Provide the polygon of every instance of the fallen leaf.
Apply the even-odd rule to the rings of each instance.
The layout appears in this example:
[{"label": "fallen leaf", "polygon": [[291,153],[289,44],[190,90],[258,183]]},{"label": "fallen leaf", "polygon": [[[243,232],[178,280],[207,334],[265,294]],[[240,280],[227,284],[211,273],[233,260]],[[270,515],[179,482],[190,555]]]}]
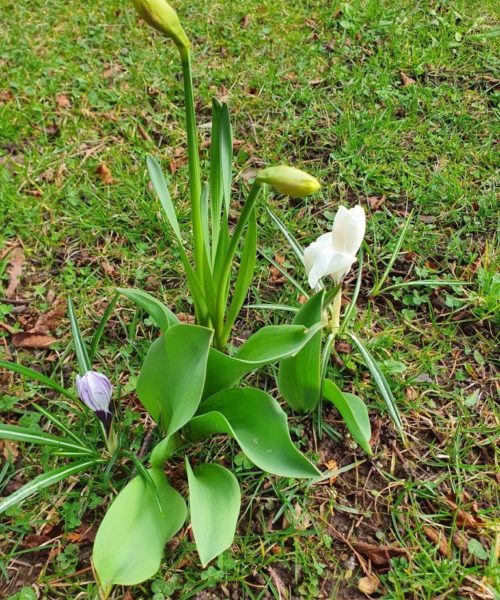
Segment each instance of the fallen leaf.
[{"label": "fallen leaf", "polygon": [[82,523],[77,530],[68,534],[68,540],[73,543],[90,542],[94,542],[97,532],[97,528],[93,526],[88,524]]},{"label": "fallen leaf", "polygon": [[14,461],[18,458],[19,452],[17,443],[9,440],[4,440],[2,444],[4,458],[9,461]]},{"label": "fallen leaf", "polygon": [[25,256],[21,247],[15,247],[11,252],[9,258],[9,266],[8,270],[9,280],[8,286],[5,293],[6,298],[13,298],[16,290],[20,282]]},{"label": "fallen leaf", "polygon": [[56,329],[61,323],[66,313],[66,303],[63,298],[59,298],[54,301],[53,307],[47,312],[40,315],[37,320],[32,330],[37,333],[41,333],[45,334]]},{"label": "fallen leaf", "polygon": [[250,16],[247,14],[246,13],[242,19],[241,19],[240,23],[241,27],[245,29],[248,28],[248,27],[250,23]]},{"label": "fallen leaf", "polygon": [[47,535],[29,534],[22,541],[23,546],[31,548],[36,548],[51,541],[51,537]]},{"label": "fallen leaf", "polygon": [[189,324],[195,323],[195,317],[192,315],[185,313],[178,313],[177,316],[180,322],[183,323],[191,323]]},{"label": "fallen leaf", "polygon": [[435,543],[441,555],[448,558],[451,558],[451,554],[450,549],[448,546],[447,541],[442,532],[430,526],[423,526],[423,531],[425,535],[430,541]]},{"label": "fallen leaf", "polygon": [[368,596],[376,592],[379,586],[380,582],[376,575],[373,574],[368,576],[361,578],[358,583],[358,587],[359,591]]},{"label": "fallen leaf", "polygon": [[108,185],[110,185],[114,183],[114,179],[112,175],[110,170],[105,163],[101,163],[98,167],[96,171],[97,175],[99,176],[103,184]]},{"label": "fallen leaf", "polygon": [[375,211],[382,207],[385,204],[386,198],[385,194],[381,196],[371,196],[367,198],[367,201],[370,207],[373,211]]},{"label": "fallen leaf", "polygon": [[402,71],[401,70],[400,75],[400,76],[403,88],[404,87],[406,87],[414,85],[416,83],[414,79],[413,79],[407,75]]},{"label": "fallen leaf", "polygon": [[109,79],[124,72],[125,69],[120,65],[116,64],[117,65],[111,65],[104,71],[103,71],[102,75],[105,79]]},{"label": "fallen leaf", "polygon": [[12,100],[13,100],[14,96],[10,90],[0,90],[0,104],[4,104]]},{"label": "fallen leaf", "polygon": [[129,591],[127,591],[123,597],[123,600],[134,600],[134,598],[131,592]]},{"label": "fallen leaf", "polygon": [[353,544],[355,550],[370,560],[374,564],[378,566],[385,566],[389,565],[391,559],[395,556],[405,556],[407,551],[403,548],[391,546],[383,546],[362,542],[357,542]]},{"label": "fallen leaf", "polygon": [[35,332],[20,332],[12,335],[12,342],[15,348],[29,348],[36,349],[45,348],[58,341],[54,338],[47,335]]},{"label": "fallen leaf", "polygon": [[56,97],[56,102],[58,107],[61,108],[67,108],[71,107],[71,102],[69,98],[66,95],[62,94],[58,94]]},{"label": "fallen leaf", "polygon": [[280,600],[285,599],[289,597],[288,591],[286,585],[281,577],[274,568],[268,566],[268,571],[270,576],[274,583],[278,592],[278,596]]},{"label": "fallen leaf", "polygon": [[471,512],[467,512],[462,509],[452,500],[448,498],[443,498],[443,501],[454,511],[456,523],[458,527],[463,528],[474,529],[478,529],[484,526],[484,521],[477,515],[472,514]]}]

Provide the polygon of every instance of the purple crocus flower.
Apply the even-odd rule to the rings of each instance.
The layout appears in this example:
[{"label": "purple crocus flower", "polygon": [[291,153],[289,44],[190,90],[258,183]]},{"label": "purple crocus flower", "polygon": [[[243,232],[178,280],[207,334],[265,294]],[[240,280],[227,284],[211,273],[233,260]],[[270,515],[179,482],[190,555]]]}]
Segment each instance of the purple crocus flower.
[{"label": "purple crocus flower", "polygon": [[113,388],[108,378],[104,375],[95,371],[88,371],[82,376],[76,375],[76,387],[78,396],[86,406],[96,413],[100,420],[108,427],[111,421],[112,413],[111,415],[110,405]]}]

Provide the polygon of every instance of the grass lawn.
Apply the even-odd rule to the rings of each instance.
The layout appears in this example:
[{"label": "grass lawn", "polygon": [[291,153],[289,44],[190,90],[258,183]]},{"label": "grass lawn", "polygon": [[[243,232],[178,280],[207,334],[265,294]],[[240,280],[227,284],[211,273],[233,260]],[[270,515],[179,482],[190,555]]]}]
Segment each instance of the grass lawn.
[{"label": "grass lawn", "polygon": [[[359,354],[345,341],[338,342],[329,373],[344,389],[358,394],[369,405],[375,453],[371,460],[353,443],[334,408],[323,407],[321,436],[316,417],[289,415],[294,440],[322,470],[339,469],[337,476],[316,485],[263,475],[238,453],[234,465],[243,489],[243,508],[234,545],[203,571],[190,532],[185,528],[168,544],[161,569],[153,581],[129,590],[115,589],[112,598],[353,599],[371,597],[436,600],[498,598],[498,461],[499,413],[494,355],[500,291],[497,248],[498,96],[498,4],[489,0],[215,1],[173,2],[193,42],[198,121],[202,126],[202,166],[207,167],[212,95],[230,103],[235,139],[234,211],[238,211],[241,190],[261,166],[285,162],[309,171],[324,183],[321,193],[300,201],[271,194],[269,204],[304,245],[328,230],[338,205],[362,204],[368,212],[367,244],[354,330],[367,343],[389,380],[404,421],[406,444],[400,439]],[[148,189],[145,158],[152,153],[170,175],[171,191],[188,227],[186,141],[184,137],[181,76],[175,47],[139,23],[131,2],[21,1],[3,4],[0,43],[0,357],[42,370],[71,385],[76,369],[64,300],[73,298],[85,334],[91,336],[116,287],[142,287],[188,318],[192,311],[178,255],[156,200]],[[94,598],[90,553],[96,528],[112,498],[135,470],[132,460],[116,466],[111,485],[103,468],[90,477],[69,479],[9,510],[0,521],[0,596],[12,600]],[[127,302],[120,301],[106,329],[96,365],[109,374],[118,391],[121,415],[134,453],[149,441],[151,426],[134,394],[137,372],[157,329]],[[99,443],[99,430],[92,417],[12,373],[0,372],[0,407],[3,421],[50,430],[31,402],[41,403]],[[0,441],[0,494],[7,495],[59,460],[34,447]],[[298,293],[261,254],[248,302],[298,305]],[[261,204],[258,211],[260,249],[306,286],[304,275]],[[244,308],[232,343],[238,344],[261,324],[283,322],[287,314]],[[232,442],[215,437],[209,445],[190,451],[193,462],[207,456],[227,464]],[[16,333],[33,330],[58,340],[48,349],[15,347]],[[12,295],[9,290],[13,256],[24,257],[19,285]],[[276,395],[272,368],[255,376],[253,382]],[[168,476],[183,490],[182,458],[169,465]],[[396,244],[406,219],[411,221],[399,253]],[[346,281],[346,299],[354,288],[356,268]],[[395,250],[395,260],[385,281],[382,276]],[[461,285],[428,284],[436,280],[465,282]]]}]

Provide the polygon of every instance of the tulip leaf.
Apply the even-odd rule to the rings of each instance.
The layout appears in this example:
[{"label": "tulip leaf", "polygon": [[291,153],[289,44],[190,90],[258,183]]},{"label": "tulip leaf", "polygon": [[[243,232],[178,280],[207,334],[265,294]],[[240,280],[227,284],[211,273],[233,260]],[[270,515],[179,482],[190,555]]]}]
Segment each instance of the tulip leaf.
[{"label": "tulip leaf", "polygon": [[[293,410],[303,412],[309,411],[315,408],[319,402],[321,391],[321,330],[317,332],[295,356],[282,360],[279,365],[278,386],[280,393]],[[302,307],[293,319],[293,324],[310,327],[322,320],[322,307],[324,292],[323,290],[311,297]]]},{"label": "tulip leaf", "polygon": [[235,385],[247,374],[266,364],[272,363],[293,355],[300,351],[322,326],[321,322],[308,329],[301,325],[265,326],[250,337],[238,350],[234,357],[222,353],[211,347],[208,358],[206,383],[203,397],[207,398],[217,392]]},{"label": "tulip leaf", "polygon": [[234,289],[233,295],[227,315],[223,336],[224,340],[228,338],[233,325],[239,313],[244,302],[253,277],[256,256],[257,238],[257,229],[255,209],[249,218],[248,227],[244,243],[239,270]]},{"label": "tulip leaf", "polygon": [[168,221],[179,243],[181,243],[181,234],[175,210],[161,166],[159,164],[154,157],[148,156],[146,160],[152,184],[157,194]]},{"label": "tulip leaf", "polygon": [[0,500],[0,514],[12,506],[16,505],[26,498],[37,493],[45,488],[60,482],[70,476],[103,462],[101,459],[87,459],[71,463],[42,474],[32,480],[17,490],[9,496]]},{"label": "tulip leaf", "polygon": [[293,444],[289,434],[286,415],[276,400],[264,391],[253,388],[230,388],[215,394],[202,404],[199,414],[190,421],[188,435],[195,440],[216,433],[226,433],[234,438],[251,461],[264,471],[277,475],[291,477],[313,478],[318,476],[319,472],[314,466]]},{"label": "tulip leaf", "polygon": [[[187,512],[185,503],[181,495],[169,484],[163,471],[159,469],[148,469],[150,480],[146,481],[143,476],[138,475],[125,486],[114,500],[101,523],[96,536],[93,551],[93,563],[102,589],[108,590],[114,585],[136,585],[152,577],[159,569],[165,545],[177,532],[184,523]],[[157,495],[151,488],[151,481],[156,487]]]},{"label": "tulip leaf", "polygon": [[366,406],[362,400],[353,394],[342,392],[335,383],[329,380],[324,380],[322,394],[324,399],[332,403],[337,409],[341,415],[350,433],[364,451],[371,455],[372,451],[370,446],[371,432],[371,427]]},{"label": "tulip leaf", "polygon": [[229,547],[233,542],[241,504],[241,493],[237,479],[229,470],[217,464],[207,464],[199,466],[193,471],[186,458],[186,466],[189,488],[189,504],[192,527],[197,549],[203,567]]},{"label": "tulip leaf", "polygon": [[137,289],[118,288],[116,291],[135,302],[140,307],[147,312],[163,333],[171,326],[180,322],[172,311],[166,306],[147,292]]},{"label": "tulip leaf", "polygon": [[201,400],[205,382],[207,360],[212,334],[210,330],[196,325],[178,324],[171,327],[157,340],[151,345],[138,378],[137,393],[140,400],[153,419],[160,423],[170,436],[186,424],[195,413]]}]

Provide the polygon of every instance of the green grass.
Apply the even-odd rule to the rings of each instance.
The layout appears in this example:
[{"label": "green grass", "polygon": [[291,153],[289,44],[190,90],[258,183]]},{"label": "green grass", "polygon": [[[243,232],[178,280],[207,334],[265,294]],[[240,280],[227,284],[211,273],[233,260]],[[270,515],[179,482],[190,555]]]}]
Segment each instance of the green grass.
[{"label": "green grass", "polygon": [[[132,591],[134,598],[191,598],[208,589],[214,597],[283,598],[354,598],[369,557],[356,549],[356,542],[405,548],[406,554],[374,569],[381,581],[379,591],[384,598],[493,598],[496,564],[493,522],[498,518],[497,465],[498,411],[495,405],[494,334],[498,325],[497,224],[498,12],[489,0],[434,2],[363,0],[345,3],[316,1],[174,2],[193,41],[198,118],[208,142],[211,97],[218,94],[230,103],[237,142],[235,200],[254,170],[281,161],[305,168],[323,181],[323,191],[310,200],[269,199],[274,210],[304,245],[329,228],[338,203],[367,205],[367,198],[385,198],[381,208],[370,211],[363,281],[354,327],[389,377],[409,437],[406,447],[400,442],[359,356],[345,345],[337,348],[341,360],[331,364],[332,377],[368,402],[373,426],[381,425],[374,459],[368,462],[350,440],[334,410],[325,408],[324,421],[340,435],[317,437],[310,417],[290,417],[295,438],[325,470],[330,460],[349,468],[332,483],[311,486],[258,474],[240,457],[236,461],[245,500],[235,545],[204,572],[199,567],[191,535],[184,529],[168,547],[157,579]],[[116,286],[139,286],[162,298],[179,312],[191,313],[179,259],[148,186],[144,157],[153,153],[165,166],[176,166],[170,185],[187,229],[189,218],[180,72],[175,48],[139,24],[130,2],[72,3],[21,0],[3,7],[4,32],[0,40],[0,254],[10,244],[21,243],[27,256],[17,297],[28,302],[20,305],[0,300],[2,321],[12,329],[27,329],[51,307],[51,295],[74,298],[83,329],[90,337]],[[90,542],[82,532],[98,523],[112,496],[133,472],[132,462],[117,465],[110,484],[97,469],[92,477],[67,481],[11,510],[0,526],[2,593],[10,598],[20,587],[36,585],[44,599],[91,597]],[[122,415],[133,451],[138,451],[148,427],[134,394],[135,378],[155,329],[123,301],[107,327],[97,361],[120,389]],[[2,373],[0,404],[6,420],[34,426],[45,423],[29,404],[34,400],[46,404],[98,444],[99,430],[90,418],[30,383]],[[69,321],[62,317],[52,331],[59,341],[52,351],[14,350],[8,329],[0,328],[1,356],[56,373],[69,385],[76,369],[70,346]],[[54,464],[54,459],[33,449],[3,446],[0,484],[5,492]],[[297,294],[288,283],[273,280],[267,261],[260,261],[249,301],[297,304]],[[285,256],[285,267],[301,281],[306,281],[262,206],[259,212],[259,247],[267,254]],[[385,270],[410,209],[413,213],[407,236],[380,295],[369,295]],[[259,324],[289,317],[244,309],[235,334],[239,339]],[[214,441],[205,451],[193,450],[193,461],[209,453],[214,460],[229,461],[230,445]],[[398,282],[431,279],[465,280],[470,285],[394,287]],[[465,529],[451,502],[483,524]],[[109,167],[115,183],[106,186],[95,171],[103,163]],[[428,528],[444,536],[448,557],[438,551]],[[0,260],[1,286],[8,286],[6,257]],[[255,381],[273,391],[272,379],[263,373]],[[178,463],[168,473],[182,490]],[[354,277],[348,280],[346,296],[354,287]],[[415,83],[404,86],[402,72]]]}]

